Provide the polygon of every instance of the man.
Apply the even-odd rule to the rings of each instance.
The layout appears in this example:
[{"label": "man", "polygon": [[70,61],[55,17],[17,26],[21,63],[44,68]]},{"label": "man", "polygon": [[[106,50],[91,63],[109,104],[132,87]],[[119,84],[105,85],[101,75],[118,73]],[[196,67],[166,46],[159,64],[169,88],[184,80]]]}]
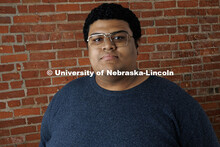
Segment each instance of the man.
[{"label": "man", "polygon": [[90,61],[95,73],[103,71],[103,75],[96,75],[91,78],[87,77],[79,78],[69,83],[55,95],[46,112],[42,123],[41,134],[41,141],[40,146],[55,147],[91,147],[113,147],[111,146],[124,147],[144,146],[151,147],[218,147],[219,144],[211,125],[206,115],[198,103],[182,89],[175,84],[165,79],[154,76],[111,76],[106,73],[110,70],[113,71],[131,71],[138,70],[136,65],[138,42],[141,36],[141,32],[140,23],[135,15],[128,9],[116,4],[103,4],[91,11],[86,20],[83,29],[85,41],[88,45],[89,57]]}]

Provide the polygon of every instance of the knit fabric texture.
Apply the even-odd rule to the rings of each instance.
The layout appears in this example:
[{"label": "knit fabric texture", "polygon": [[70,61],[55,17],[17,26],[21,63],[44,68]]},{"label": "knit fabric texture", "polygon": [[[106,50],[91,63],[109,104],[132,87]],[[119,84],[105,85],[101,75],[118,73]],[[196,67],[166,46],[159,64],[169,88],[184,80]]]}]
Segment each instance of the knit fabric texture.
[{"label": "knit fabric texture", "polygon": [[142,83],[137,86],[127,90],[121,91],[110,91],[102,88],[95,82],[95,76],[91,77],[83,77],[72,81],[62,88],[54,97],[48,107],[43,119],[41,129],[41,138],[40,147],[126,147],[220,147],[219,143],[208,118],[198,102],[177,85],[161,77],[151,76]]}]

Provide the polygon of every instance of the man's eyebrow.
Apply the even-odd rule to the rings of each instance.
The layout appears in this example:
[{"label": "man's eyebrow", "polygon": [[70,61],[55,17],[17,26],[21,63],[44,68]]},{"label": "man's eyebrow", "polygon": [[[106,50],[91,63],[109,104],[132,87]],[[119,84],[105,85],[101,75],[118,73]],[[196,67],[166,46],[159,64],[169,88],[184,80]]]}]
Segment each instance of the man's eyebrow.
[{"label": "man's eyebrow", "polygon": [[118,30],[120,31],[116,31],[111,33],[93,33],[89,36],[98,35],[111,34],[116,34],[117,33],[124,32],[129,33],[127,31],[123,30]]}]

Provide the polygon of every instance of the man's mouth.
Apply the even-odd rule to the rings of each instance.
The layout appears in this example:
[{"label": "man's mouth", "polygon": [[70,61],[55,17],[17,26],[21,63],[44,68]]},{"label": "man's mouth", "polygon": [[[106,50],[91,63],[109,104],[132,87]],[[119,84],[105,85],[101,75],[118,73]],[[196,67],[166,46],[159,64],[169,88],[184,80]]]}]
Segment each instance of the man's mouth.
[{"label": "man's mouth", "polygon": [[118,56],[109,54],[103,56],[102,55],[101,60],[104,60],[105,61],[118,59]]}]

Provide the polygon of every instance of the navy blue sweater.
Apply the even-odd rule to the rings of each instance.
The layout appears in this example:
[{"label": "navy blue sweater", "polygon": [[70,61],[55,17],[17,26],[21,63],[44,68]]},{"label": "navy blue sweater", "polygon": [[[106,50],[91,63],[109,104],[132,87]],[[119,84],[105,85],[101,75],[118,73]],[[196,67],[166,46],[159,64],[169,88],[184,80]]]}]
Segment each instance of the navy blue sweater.
[{"label": "navy blue sweater", "polygon": [[42,122],[40,147],[122,147],[208,147],[219,147],[219,143],[211,125],[206,115],[198,103],[182,89],[175,84],[165,79],[158,77],[152,76],[139,85],[128,90],[120,91],[109,91],[98,86],[94,77],[82,77],[71,82],[62,88],[54,97],[45,114]]}]

